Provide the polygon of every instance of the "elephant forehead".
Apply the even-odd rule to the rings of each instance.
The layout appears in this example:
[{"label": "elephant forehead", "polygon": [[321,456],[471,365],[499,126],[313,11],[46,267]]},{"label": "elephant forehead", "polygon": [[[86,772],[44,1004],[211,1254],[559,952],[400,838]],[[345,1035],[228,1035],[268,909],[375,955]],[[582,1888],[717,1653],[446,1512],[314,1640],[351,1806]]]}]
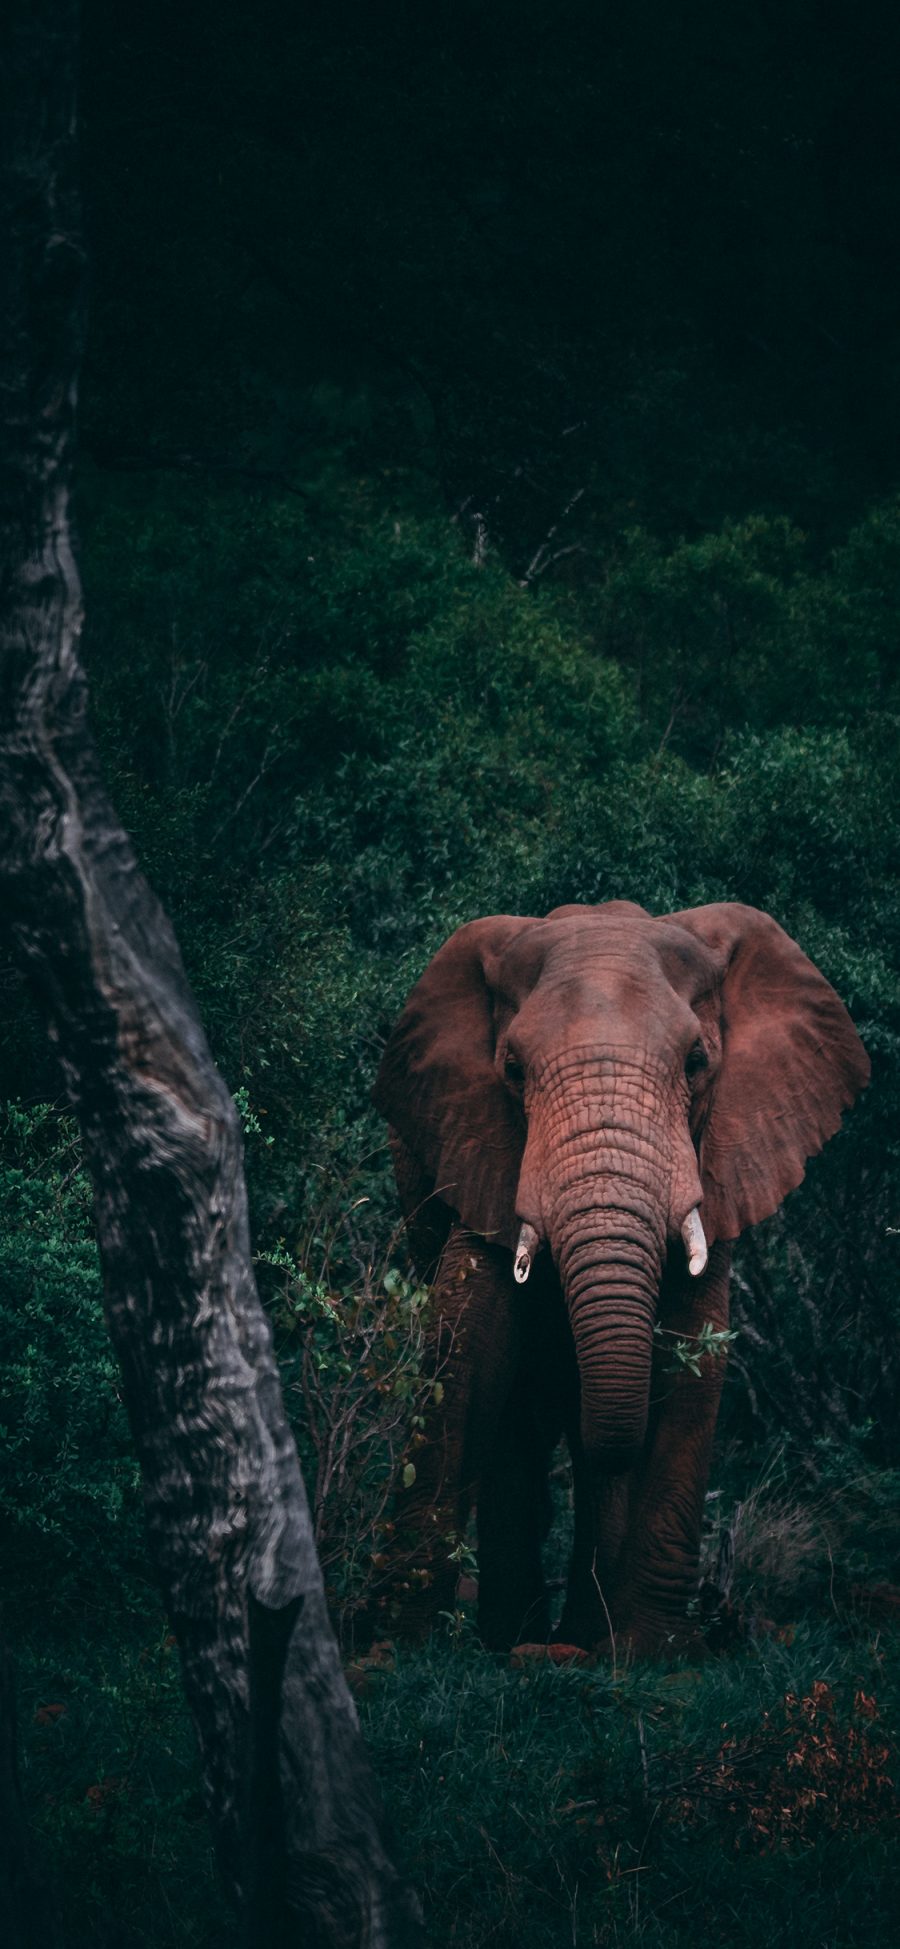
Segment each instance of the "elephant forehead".
[{"label": "elephant forehead", "polygon": [[499,958],[498,984],[513,1002],[520,1004],[538,986],[570,991],[573,1002],[579,997],[598,1006],[646,1004],[655,992],[662,1007],[666,987],[690,1003],[713,990],[717,968],[707,948],[684,929],[649,918],[605,915],[602,908],[534,922],[507,944]]}]

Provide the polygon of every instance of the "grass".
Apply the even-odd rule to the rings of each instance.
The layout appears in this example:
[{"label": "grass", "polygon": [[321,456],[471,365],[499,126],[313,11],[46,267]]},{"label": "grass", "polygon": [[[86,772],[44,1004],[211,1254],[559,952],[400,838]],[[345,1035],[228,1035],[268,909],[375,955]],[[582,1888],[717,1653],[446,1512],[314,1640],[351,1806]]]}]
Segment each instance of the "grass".
[{"label": "grass", "polygon": [[53,1875],[62,1903],[66,1949],[201,1949],[231,1942],[229,1919],[215,1879],[210,1833],[201,1801],[193,1735],[183,1701],[178,1660],[155,1596],[148,1592],[145,1618],[118,1614],[112,1599],[103,1614],[86,1612],[77,1633],[68,1619],[56,1638],[36,1624],[24,1640],[14,1633],[23,1784],[42,1865]]},{"label": "grass", "polygon": [[[858,1942],[861,1916],[869,1945],[892,1941],[900,1890],[896,1734],[900,1726],[899,1631],[837,1600],[822,1617],[810,1612],[723,1657],[672,1670],[644,1663],[612,1676],[607,1666],[517,1668],[480,1650],[465,1620],[416,1652],[399,1650],[385,1668],[366,1671],[359,1706],[401,1853],[424,1898],[431,1942],[476,1949],[635,1944],[657,1949],[765,1942],[768,1949],[808,1942],[837,1949]],[[76,1640],[68,1620],[63,1651],[36,1625],[19,1646],[19,1685],[26,1792],[45,1857],[63,1892],[69,1949],[229,1949],[236,1938],[217,1892],[175,1654],[151,1602],[143,1615],[93,1617]]]},{"label": "grass", "polygon": [[671,1672],[641,1664],[612,1683],[608,1668],[515,1670],[473,1648],[432,1649],[373,1679],[364,1719],[391,1809],[430,1917],[442,1918],[433,1940],[508,1949],[571,1943],[713,1944],[721,1941],[838,1944],[857,1940],[857,1904],[864,1888],[867,1941],[890,1940],[900,1887],[888,1837],[896,1839],[898,1804],[884,1752],[899,1701],[888,1674],[887,1647],[876,1629],[798,1625],[789,1644],[775,1637],[729,1658]]}]

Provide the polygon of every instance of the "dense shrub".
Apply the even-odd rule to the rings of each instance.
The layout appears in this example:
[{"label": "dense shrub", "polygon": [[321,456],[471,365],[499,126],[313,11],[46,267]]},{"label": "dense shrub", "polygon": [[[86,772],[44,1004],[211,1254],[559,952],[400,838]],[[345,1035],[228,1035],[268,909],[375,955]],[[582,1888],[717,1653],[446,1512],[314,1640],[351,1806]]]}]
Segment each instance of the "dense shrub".
[{"label": "dense shrub", "polygon": [[141,1542],[137,1469],[103,1315],[99,1263],[91,1225],[91,1194],[73,1121],[45,1104],[29,1110],[10,1103],[0,1113],[3,1147],[0,1177],[0,1512],[4,1557],[18,1592],[40,1594],[52,1576],[58,1598],[64,1590],[81,1593],[141,1561]]},{"label": "dense shrub", "polygon": [[360,1613],[388,1629],[391,1621],[385,1607],[389,1566],[395,1597],[400,1560],[393,1538],[405,1491],[413,1486],[427,1412],[441,1403],[449,1355],[446,1350],[437,1366],[427,1347],[429,1290],[388,1263],[372,1266],[347,1223],[356,1213],[339,1213],[330,1232],[307,1239],[301,1257],[280,1245],[261,1257],[260,1269],[270,1301],[280,1367],[310,1499],[315,1537],[332,1616],[344,1642],[352,1643]]},{"label": "dense shrub", "polygon": [[[273,1144],[249,1147],[255,1235],[264,1249],[305,1236],[336,1177],[368,1197],[369,1260],[382,1256],[397,1211],[383,1141],[368,1095],[384,1031],[427,958],[458,922],[488,911],[542,912],[564,900],[638,899],[655,913],[726,897],[767,907],[797,937],[848,1001],[873,1055],[873,1088],[782,1215],[744,1247],[736,1299],[744,1335],[733,1362],[727,1411],[745,1435],[840,1438],[871,1421],[873,1453],[895,1456],[897,1128],[900,1105],[900,834],[894,789],[898,720],[891,716],[891,579],[900,551],[897,503],[877,506],[826,556],[780,518],[755,516],[681,543],[627,531],[576,592],[518,586],[494,555],[473,562],[463,530],[437,517],[413,478],[394,474],[390,513],[381,486],[330,468],[294,494],[218,484],[199,497],[189,483],[154,476],[92,481],[86,503],[89,658],[98,727],[114,791],[174,920],[215,1051],[233,1088],[248,1088]],[[56,1087],[15,1000],[1,1051],[8,1092]]]},{"label": "dense shrub", "polygon": [[874,710],[897,709],[896,606],[893,597],[900,557],[900,504],[891,502],[873,510],[829,558],[817,559],[807,538],[783,518],[754,515],[694,538],[666,545],[644,530],[628,530],[612,548],[585,608],[604,650],[634,673],[641,710],[654,736],[694,756],[707,757],[730,726],[761,730],[794,721],[816,728],[858,722]]},{"label": "dense shrub", "polygon": [[[118,1586],[126,1609],[147,1574],[142,1539],[138,1469],[120,1396],[119,1374],[105,1326],[99,1261],[92,1228],[91,1193],[74,1120],[47,1104],[28,1110],[13,1102],[2,1107],[3,1160],[0,1177],[0,1540],[20,1595],[53,1576],[55,1601],[82,1602],[101,1585]],[[286,1396],[308,1486],[316,1539],[336,1624],[350,1630],[355,1613],[378,1597],[381,1580],[380,1550],[391,1531],[395,1499],[414,1479],[426,1408],[442,1395],[441,1371],[425,1354],[428,1290],[392,1264],[390,1249],[373,1265],[355,1220],[370,1201],[338,1184],[321,1203],[314,1224],[292,1250],[281,1239],[258,1257],[258,1272],[273,1322]],[[269,1148],[260,1120],[243,1088],[236,1094],[250,1148]]]}]

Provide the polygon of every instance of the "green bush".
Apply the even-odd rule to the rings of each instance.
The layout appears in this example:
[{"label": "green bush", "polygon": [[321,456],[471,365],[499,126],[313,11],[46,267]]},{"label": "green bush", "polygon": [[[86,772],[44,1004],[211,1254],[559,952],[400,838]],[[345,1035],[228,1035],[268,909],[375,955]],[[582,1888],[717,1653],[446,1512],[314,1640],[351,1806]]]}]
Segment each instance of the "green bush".
[{"label": "green bush", "polygon": [[[307,1233],[329,1185],[348,1176],[369,1200],[369,1257],[382,1255],[397,1209],[370,1087],[386,1028],[427,958],[459,922],[486,911],[542,912],[563,901],[631,897],[658,912],[725,897],[764,906],[800,939],[849,1004],[874,1057],[873,1087],[783,1215],[744,1249],[746,1347],[734,1363],[727,1408],[747,1434],[776,1434],[804,1396],[797,1441],[874,1420],[885,1459],[896,1454],[897,1308],[893,1234],[900,1189],[896,1132],[900,1107],[900,829],[896,809],[890,587],[900,553],[898,504],[878,505],[827,555],[780,517],[753,515],[679,543],[634,530],[606,541],[604,557],[574,590],[518,586],[491,550],[480,564],[468,559],[460,529],[438,517],[413,477],[392,476],[390,514],[382,485],[331,465],[292,495],[155,477],[92,481],[87,518],[89,656],[97,722],[114,789],[147,867],[172,912],[214,1051],[232,1087],[248,1088],[273,1145],[248,1147],[254,1231],[262,1248]],[[46,1062],[12,1010],[3,1051],[8,1089],[32,1092]],[[753,1347],[754,1306],[766,1314],[765,1344]],[[791,1369],[807,1379],[792,1396]]]},{"label": "green bush", "polygon": [[139,1479],[103,1313],[99,1260],[92,1230],[91,1194],[73,1121],[44,1104],[30,1109],[8,1103],[0,1113],[0,1509],[4,1556],[18,1592],[40,1602],[51,1578],[57,1595],[84,1593],[100,1582],[118,1579],[141,1559]]},{"label": "green bush", "polygon": [[830,558],[816,559],[808,539],[781,517],[751,516],[692,539],[666,545],[644,530],[628,530],[611,549],[598,585],[583,607],[604,651],[634,673],[640,706],[651,735],[702,760],[715,750],[725,730],[739,725],[759,732],[791,721],[815,728],[857,722],[873,710],[897,707],[894,609],[891,598],[900,559],[900,505],[890,503],[873,511]]},{"label": "green bush", "polygon": [[[0,1526],[16,1589],[26,1593],[52,1575],[57,1601],[81,1602],[100,1583],[127,1585],[150,1575],[143,1552],[139,1473],[120,1396],[118,1370],[105,1327],[99,1259],[93,1234],[91,1196],[74,1121],[50,1106],[5,1105],[0,1115],[3,1152],[0,1182]],[[426,1408],[442,1394],[442,1380],[425,1348],[428,1290],[390,1264],[390,1251],[373,1264],[358,1225],[369,1198],[347,1198],[348,1186],[323,1194],[315,1225],[293,1251],[281,1240],[258,1255],[258,1273],[273,1323],[288,1411],[298,1443],[333,1615],[342,1628],[377,1597],[381,1582],[380,1552],[392,1529],[393,1502],[413,1478]],[[236,1095],[250,1152],[274,1145],[242,1088]]]},{"label": "green bush", "polygon": [[361,1611],[375,1616],[389,1566],[396,1586],[397,1552],[391,1541],[405,1491],[415,1482],[416,1454],[424,1439],[425,1415],[443,1399],[442,1365],[437,1368],[427,1346],[428,1289],[390,1265],[368,1263],[353,1232],[351,1212],[338,1214],[327,1232],[318,1231],[297,1255],[282,1244],[260,1256],[259,1267],[267,1289],[287,1407],[297,1440],[310,1500],[316,1544],[325,1577],[331,1615],[343,1639],[352,1640],[354,1620]]}]

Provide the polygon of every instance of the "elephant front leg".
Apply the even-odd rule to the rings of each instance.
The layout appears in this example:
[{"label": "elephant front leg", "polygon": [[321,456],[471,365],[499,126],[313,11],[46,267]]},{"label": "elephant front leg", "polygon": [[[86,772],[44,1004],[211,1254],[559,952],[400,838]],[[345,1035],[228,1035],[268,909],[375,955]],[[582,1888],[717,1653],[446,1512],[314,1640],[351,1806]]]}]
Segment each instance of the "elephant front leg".
[{"label": "elephant front leg", "polygon": [[583,1453],[577,1427],[568,1430],[573,1478],[574,1520],[573,1546],[564,1609],[554,1636],[558,1642],[590,1649],[610,1643],[624,1548],[627,1536],[631,1474],[595,1481]]},{"label": "elephant front leg", "polygon": [[432,1289],[429,1361],[440,1384],[441,1400],[428,1411],[423,1441],[414,1453],[415,1480],[409,1488],[399,1487],[387,1588],[389,1619],[404,1636],[425,1636],[441,1612],[453,1609],[460,1566],[454,1552],[463,1539],[514,1380],[518,1339],[510,1256],[454,1226],[443,1252]]},{"label": "elephant front leg", "polygon": [[[726,1361],[726,1342],[707,1354],[699,1351],[707,1323],[715,1334],[727,1330],[730,1247],[715,1245],[707,1272],[697,1283],[682,1277],[669,1289],[664,1281],[660,1310],[659,1350],[654,1362],[651,1417],[646,1450],[630,1484],[628,1529],[616,1594],[614,1622],[618,1642],[640,1654],[654,1655],[684,1647],[696,1637],[687,1610],[698,1584],[701,1529]],[[678,1343],[699,1354],[699,1373],[678,1359]]]}]

